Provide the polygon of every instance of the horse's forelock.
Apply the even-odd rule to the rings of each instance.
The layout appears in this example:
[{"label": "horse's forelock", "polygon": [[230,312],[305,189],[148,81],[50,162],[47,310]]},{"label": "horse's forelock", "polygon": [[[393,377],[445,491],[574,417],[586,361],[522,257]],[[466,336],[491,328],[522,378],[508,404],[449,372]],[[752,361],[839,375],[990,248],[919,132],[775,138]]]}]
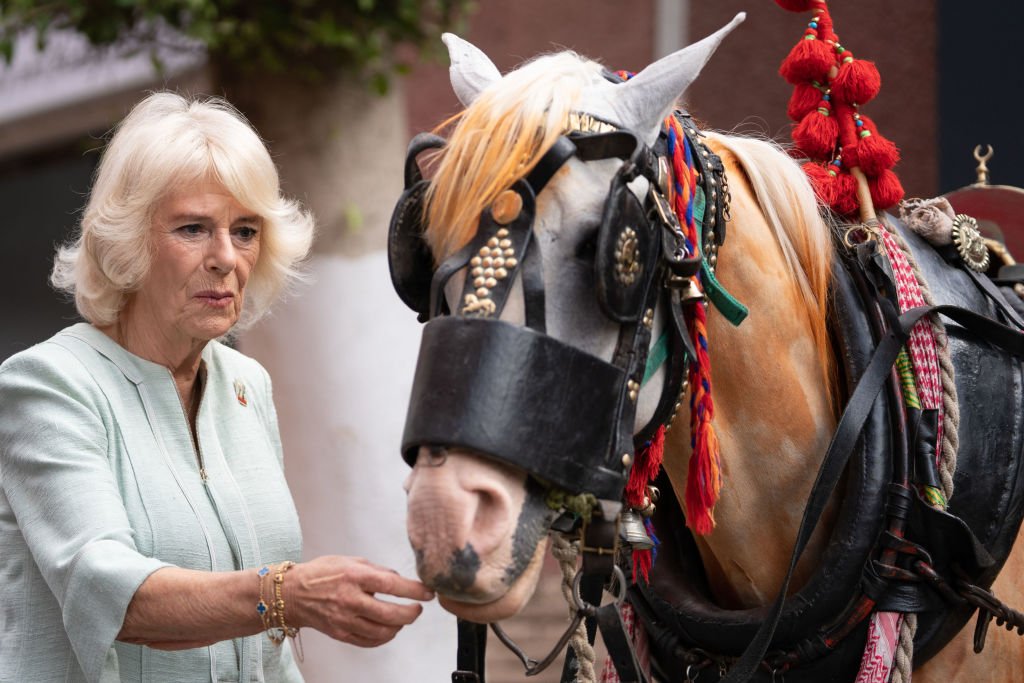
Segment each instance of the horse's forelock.
[{"label": "horse's forelock", "polygon": [[481,211],[495,200],[499,194],[528,173],[544,153],[565,130],[569,115],[581,100],[583,89],[599,72],[601,66],[570,51],[537,58],[509,74],[483,91],[466,110],[444,123],[441,128],[455,124],[449,143],[440,154],[437,171],[425,201],[426,239],[436,259],[442,261],[467,243],[475,232]]}]

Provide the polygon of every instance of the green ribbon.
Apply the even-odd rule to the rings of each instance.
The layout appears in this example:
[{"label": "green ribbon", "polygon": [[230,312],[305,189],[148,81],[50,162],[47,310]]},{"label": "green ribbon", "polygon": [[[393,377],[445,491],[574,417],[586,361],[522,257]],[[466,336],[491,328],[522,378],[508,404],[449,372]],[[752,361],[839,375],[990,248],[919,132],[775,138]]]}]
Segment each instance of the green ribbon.
[{"label": "green ribbon", "polygon": [[[726,290],[716,278],[707,260],[707,255],[702,253],[702,281],[705,293],[709,300],[732,325],[739,326],[749,313],[748,308],[741,303]],[[705,212],[706,204],[703,188],[698,187],[695,200],[694,215],[698,234],[697,241],[699,249],[703,243],[703,220]]]}]

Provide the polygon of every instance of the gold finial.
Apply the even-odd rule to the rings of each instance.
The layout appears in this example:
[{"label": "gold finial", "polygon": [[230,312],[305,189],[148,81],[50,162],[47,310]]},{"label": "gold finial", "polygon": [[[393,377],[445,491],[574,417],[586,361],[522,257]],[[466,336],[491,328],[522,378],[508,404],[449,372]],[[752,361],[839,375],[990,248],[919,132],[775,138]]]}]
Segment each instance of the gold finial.
[{"label": "gold finial", "polygon": [[986,163],[993,155],[994,151],[991,145],[985,144],[986,152],[982,153],[982,145],[976,145],[973,152],[974,157],[978,163],[976,170],[977,176],[976,185],[988,185],[988,168]]}]

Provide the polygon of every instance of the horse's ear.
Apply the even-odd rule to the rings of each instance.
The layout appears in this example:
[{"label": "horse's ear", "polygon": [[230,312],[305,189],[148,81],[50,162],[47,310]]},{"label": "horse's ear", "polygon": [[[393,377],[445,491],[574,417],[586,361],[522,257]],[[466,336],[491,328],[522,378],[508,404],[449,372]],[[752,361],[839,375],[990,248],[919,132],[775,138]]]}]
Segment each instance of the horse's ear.
[{"label": "horse's ear", "polygon": [[677,100],[697,77],[723,39],[737,26],[744,21],[746,14],[740,11],[730,23],[700,41],[666,56],[646,67],[627,82],[609,87],[602,84],[586,93],[584,105],[581,110],[637,132],[649,143],[653,142],[664,118],[670,113]]},{"label": "horse's ear", "polygon": [[442,39],[448,49],[450,58],[450,79],[454,92],[462,104],[468,107],[481,91],[494,82],[501,78],[500,72],[490,59],[477,47],[451,33],[443,33]]}]

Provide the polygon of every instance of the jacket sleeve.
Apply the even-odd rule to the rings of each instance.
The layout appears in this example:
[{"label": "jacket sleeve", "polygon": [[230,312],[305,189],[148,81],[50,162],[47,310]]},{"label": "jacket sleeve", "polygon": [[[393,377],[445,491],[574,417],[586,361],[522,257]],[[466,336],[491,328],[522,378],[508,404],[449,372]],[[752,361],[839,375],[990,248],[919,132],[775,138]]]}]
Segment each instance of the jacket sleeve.
[{"label": "jacket sleeve", "polygon": [[0,368],[0,484],[37,566],[60,605],[65,629],[87,681],[98,681],[134,592],[152,572],[169,564],[140,555],[107,454],[108,431],[117,427],[101,408],[106,401],[82,364],[67,351],[45,343],[46,352],[32,350],[14,357]]}]

